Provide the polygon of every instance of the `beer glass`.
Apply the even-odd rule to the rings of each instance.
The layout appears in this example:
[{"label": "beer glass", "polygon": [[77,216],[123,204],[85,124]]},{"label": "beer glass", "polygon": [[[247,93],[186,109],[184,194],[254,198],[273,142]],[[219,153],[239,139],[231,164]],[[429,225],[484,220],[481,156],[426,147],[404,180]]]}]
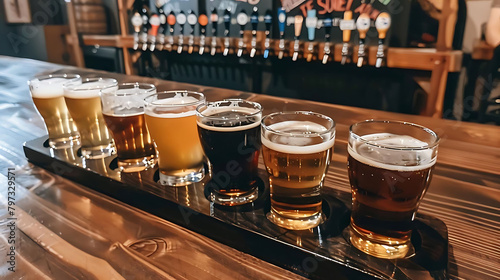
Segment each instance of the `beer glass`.
[{"label": "beer glass", "polygon": [[330,117],[312,112],[300,111],[296,112],[281,112],[270,114],[262,119],[262,152],[265,166],[269,175],[271,203],[271,211],[267,214],[268,219],[277,225],[291,230],[303,230],[318,226],[322,220],[322,200],[320,193],[327,170],[331,160],[335,138],[335,123]]},{"label": "beer glass", "polygon": [[195,112],[197,106],[205,103],[205,96],[201,93],[186,91],[167,91],[151,95],[144,99],[145,105],[145,118],[147,127],[154,142],[158,159],[159,171],[159,183],[163,185],[176,186],[184,186],[202,180],[205,174],[203,162],[204,156],[198,135]]},{"label": "beer glass", "polygon": [[102,113],[101,102],[99,94],[101,89],[112,87],[117,87],[117,82],[115,79],[103,78],[84,78],[81,83],[69,83],[64,85],[64,91],[65,101],[69,111],[80,133],[81,139],[81,155],[87,158],[100,158],[110,156],[114,151],[113,140],[105,124]]},{"label": "beer glass", "polygon": [[210,200],[217,204],[229,206],[245,204],[254,201],[258,196],[257,177],[259,152],[261,147],[260,126],[262,115],[262,108],[260,104],[239,99],[228,99],[226,100],[200,105],[196,111],[199,136],[205,154],[210,162],[212,178],[207,184],[210,192]]},{"label": "beer glass", "polygon": [[153,84],[135,83],[122,83],[115,87],[110,87],[101,90],[101,98],[103,115],[105,122],[113,137],[117,155],[118,166],[122,172],[138,172],[143,170],[154,163],[154,156],[155,154],[154,145],[146,126],[144,118],[144,98],[152,94],[156,93],[156,88]]},{"label": "beer glass", "polygon": [[435,133],[427,128],[414,124],[405,122],[370,120],[354,124],[350,128],[348,146],[348,172],[352,193],[351,235],[350,239],[352,244],[361,251],[377,257],[390,259],[404,257],[413,250],[410,240],[412,229],[412,224],[420,202],[429,185],[433,167],[436,161],[437,151],[439,138]]},{"label": "beer glass", "polygon": [[48,132],[49,140],[49,146],[53,148],[67,148],[72,146],[73,142],[78,140],[80,136],[67,109],[64,99],[63,84],[68,82],[77,83],[81,83],[81,79],[79,75],[71,74],[55,74],[36,77],[28,82],[33,101],[38,111],[43,118]]}]

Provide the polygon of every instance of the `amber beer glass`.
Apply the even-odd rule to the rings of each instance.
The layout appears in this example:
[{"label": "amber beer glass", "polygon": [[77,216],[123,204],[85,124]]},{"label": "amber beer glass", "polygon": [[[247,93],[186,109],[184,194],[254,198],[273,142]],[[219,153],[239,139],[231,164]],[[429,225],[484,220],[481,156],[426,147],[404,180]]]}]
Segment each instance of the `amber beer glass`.
[{"label": "amber beer glass", "polygon": [[49,136],[49,146],[53,148],[66,148],[72,146],[73,143],[79,139],[79,134],[69,113],[64,100],[63,84],[70,82],[73,83],[81,83],[81,79],[79,75],[69,74],[56,74],[50,75],[40,76],[31,80],[28,82],[32,98],[37,109],[44,120]]},{"label": "amber beer glass", "polygon": [[147,127],[154,142],[158,159],[159,171],[159,182],[161,185],[178,186],[184,186],[202,180],[205,174],[203,161],[204,157],[198,134],[195,111],[198,105],[205,103],[205,96],[201,93],[186,91],[167,91],[151,95],[144,99],[145,105],[145,118]]},{"label": "amber beer glass", "polygon": [[205,154],[210,161],[211,171],[211,179],[207,184],[210,200],[217,204],[229,206],[247,204],[258,198],[257,176],[258,170],[258,161],[261,144],[260,124],[262,117],[262,108],[260,104],[239,99],[229,99],[199,106],[196,111],[199,136]]},{"label": "amber beer glass", "polygon": [[154,145],[146,126],[144,116],[144,98],[152,94],[156,93],[156,88],[153,84],[135,83],[123,83],[115,87],[106,88],[101,90],[101,98],[103,115],[105,122],[113,137],[118,160],[118,165],[121,171],[126,172],[136,172],[141,171],[154,164],[154,156],[155,154]]},{"label": "amber beer glass", "polygon": [[87,158],[100,158],[108,156],[114,153],[113,139],[106,126],[102,113],[100,94],[100,90],[110,87],[117,87],[117,82],[115,79],[103,78],[84,78],[81,83],[69,83],[64,85],[64,95],[66,104],[71,115],[80,133],[81,139],[81,155]]},{"label": "amber beer glass", "polygon": [[269,220],[278,225],[287,229],[300,230],[312,228],[318,226],[322,220],[322,201],[320,193],[326,173],[332,157],[335,138],[335,123],[330,117],[316,113],[298,111],[300,112],[283,112],[270,114],[262,119],[262,152],[265,165],[269,175],[271,203],[271,210],[267,216]]},{"label": "amber beer glass", "polygon": [[351,234],[350,240],[354,246],[360,250],[376,257],[392,259],[404,257],[410,254],[413,250],[410,240],[412,229],[412,224],[420,202],[428,187],[431,179],[433,167],[436,161],[439,138],[434,132],[427,128],[407,122],[369,120],[352,125],[350,129],[348,147],[348,171],[352,192]]}]

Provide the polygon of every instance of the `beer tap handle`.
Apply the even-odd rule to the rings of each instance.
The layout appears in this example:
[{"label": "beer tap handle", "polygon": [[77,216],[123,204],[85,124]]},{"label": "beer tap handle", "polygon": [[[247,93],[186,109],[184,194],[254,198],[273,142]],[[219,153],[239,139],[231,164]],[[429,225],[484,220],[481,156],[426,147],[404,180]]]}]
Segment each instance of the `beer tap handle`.
[{"label": "beer tap handle", "polygon": [[236,21],[237,19],[237,22],[240,26],[240,38],[238,43],[238,47],[237,56],[240,57],[242,56],[244,45],[243,39],[244,37],[244,33],[245,27],[248,22],[248,17],[245,11],[243,9],[237,16]]},{"label": "beer tap handle", "polygon": [[272,14],[271,10],[267,10],[265,15],[264,18],[264,22],[266,27],[265,36],[266,36],[265,41],[265,45],[264,58],[268,58],[270,50],[270,33],[272,22]]},{"label": "beer tap handle", "polygon": [[149,16],[145,13],[141,15],[142,19],[142,30],[140,36],[140,40],[142,44],[142,50],[145,51],[147,50],[147,46],[149,27]]},{"label": "beer tap handle", "polygon": [[165,42],[165,35],[167,23],[167,18],[162,8],[160,6],[158,9],[159,13],[160,25],[158,32],[157,38],[158,43],[158,47],[157,47],[159,51],[163,50]]},{"label": "beer tap handle", "polygon": [[218,14],[216,8],[213,8],[210,19],[212,23],[212,31],[211,50],[211,55],[214,56],[216,52],[217,46],[217,37],[218,19],[219,19]]},{"label": "beer tap handle", "polygon": [[357,66],[360,67],[363,65],[364,57],[366,56],[365,45],[365,41],[366,35],[370,27],[370,18],[368,14],[366,13],[362,13],[358,18],[356,22],[356,26],[359,34],[359,40],[358,57]]},{"label": "beer tap handle", "polygon": [[296,61],[298,57],[299,50],[300,44],[299,40],[302,29],[303,17],[300,15],[296,15],[294,19],[294,27],[295,31],[294,38],[295,42],[294,43],[294,52],[292,57],[292,61]]},{"label": "beer tap handle", "polygon": [[[350,50],[349,41],[350,43],[351,32],[352,28],[349,26],[342,30],[343,32],[343,38],[342,57],[341,64],[343,65],[349,60]],[[352,11],[345,11],[344,14],[344,19],[343,17],[344,22],[348,22],[352,20]]]},{"label": "beer tap handle", "polygon": [[158,35],[158,31],[160,24],[160,17],[156,14],[154,14],[150,17],[149,22],[151,26],[150,33],[150,51],[154,51],[156,46],[156,36]]},{"label": "beer tap handle", "polygon": [[381,67],[384,57],[384,42],[388,31],[391,25],[391,19],[390,15],[386,12],[382,12],[377,18],[375,22],[375,26],[378,32],[379,43],[377,52],[376,56],[377,58],[375,67],[379,68]]},{"label": "beer tap handle", "polygon": [[183,36],[184,30],[184,26],[187,20],[187,18],[185,14],[181,11],[176,17],[176,21],[179,25],[180,27],[180,31],[178,40],[178,44],[177,53],[181,54],[182,53],[184,40]]},{"label": "beer tap handle", "polygon": [[284,8],[282,7],[278,9],[278,19],[279,35],[280,39],[279,44],[279,51],[278,58],[281,59],[282,59],[284,52],[285,47],[284,36],[285,28],[286,16],[286,12]]},{"label": "beer tap handle", "polygon": [[323,64],[326,64],[328,61],[330,53],[330,40],[331,36],[332,20],[330,17],[324,18],[323,25],[325,29],[325,36],[324,55],[322,61]]},{"label": "beer tap handle", "polygon": [[251,50],[250,57],[254,58],[256,51],[256,40],[258,25],[259,20],[258,17],[258,8],[254,6],[253,11],[250,17],[250,20],[252,28],[252,38],[251,45],[252,49]]},{"label": "beer tap handle", "polygon": [[307,28],[309,44],[308,42],[308,49],[307,62],[310,62],[312,59],[314,50],[314,46],[313,42],[315,38],[315,33],[318,19],[316,16],[316,10],[312,9],[307,11],[306,23],[305,24]]},{"label": "beer tap handle", "polygon": [[226,9],[224,13],[223,18],[225,28],[224,33],[224,48],[223,55],[226,57],[229,51],[229,39],[230,31],[231,17],[231,13],[230,9]]},{"label": "beer tap handle", "polygon": [[173,38],[175,27],[176,21],[176,17],[174,12],[172,10],[167,17],[167,23],[169,26],[169,35],[167,39],[167,48],[170,52],[172,50],[173,44]]},{"label": "beer tap handle", "polygon": [[198,22],[200,26],[200,46],[199,53],[201,56],[204,52],[205,45],[206,31],[206,27],[208,23],[208,18],[206,14],[200,14],[200,16],[198,18]]},{"label": "beer tap handle", "polygon": [[138,49],[139,45],[139,36],[141,29],[143,23],[141,15],[137,12],[135,12],[131,19],[131,22],[134,28],[134,42],[133,49],[136,50]]},{"label": "beer tap handle", "polygon": [[188,52],[190,55],[193,51],[194,47],[194,36],[195,28],[198,18],[194,12],[195,11],[190,11],[187,17],[187,21],[191,28],[191,31],[189,36],[188,45]]}]

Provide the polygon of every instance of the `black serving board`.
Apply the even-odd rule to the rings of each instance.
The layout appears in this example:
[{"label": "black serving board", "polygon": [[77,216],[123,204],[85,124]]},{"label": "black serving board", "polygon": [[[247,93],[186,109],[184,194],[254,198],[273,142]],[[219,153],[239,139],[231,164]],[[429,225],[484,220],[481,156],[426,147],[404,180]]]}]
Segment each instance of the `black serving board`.
[{"label": "black serving board", "polygon": [[171,187],[158,185],[155,181],[158,172],[156,168],[134,173],[121,173],[116,171],[116,160],[114,156],[92,160],[83,160],[78,156],[77,147],[55,150],[47,147],[47,136],[24,143],[24,152],[30,162],[113,198],[211,238],[219,242],[306,277],[315,279],[448,279],[448,237],[446,225],[441,221],[430,216],[418,214],[416,221],[412,241],[416,252],[411,258],[392,260],[379,259],[365,254],[350,245],[348,227],[350,211],[351,194],[326,187],[322,191],[325,222],[317,228],[301,231],[286,230],[275,225],[265,218],[270,207],[268,182],[264,169],[260,173],[259,199],[250,205],[237,207],[220,207],[206,200],[205,184],[210,179],[208,175],[202,182],[185,187]]}]

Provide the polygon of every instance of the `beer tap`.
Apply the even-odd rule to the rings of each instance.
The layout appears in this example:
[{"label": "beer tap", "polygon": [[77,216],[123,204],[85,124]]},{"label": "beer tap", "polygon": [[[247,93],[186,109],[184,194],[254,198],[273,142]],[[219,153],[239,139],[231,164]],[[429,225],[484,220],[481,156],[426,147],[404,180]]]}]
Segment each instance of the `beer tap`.
[{"label": "beer tap", "polygon": [[150,51],[154,51],[154,50],[156,46],[156,36],[158,35],[158,31],[160,24],[160,18],[157,14],[154,14],[150,17],[149,21],[150,25],[151,25],[149,37],[150,45]]},{"label": "beer tap", "polygon": [[248,17],[245,11],[243,9],[237,16],[236,21],[237,19],[237,22],[240,26],[240,38],[238,42],[238,47],[237,56],[240,57],[242,56],[244,45],[244,33],[245,27],[248,21]]},{"label": "beer tap", "polygon": [[169,26],[169,35],[167,39],[167,44],[166,48],[170,51],[172,50],[173,46],[173,38],[175,27],[176,21],[176,17],[174,12],[172,10],[167,17],[167,23]]},{"label": "beer tap", "polygon": [[259,19],[258,18],[258,8],[254,6],[253,11],[250,17],[250,21],[252,26],[252,33],[251,48],[250,57],[254,57],[256,52],[257,38],[257,31]]},{"label": "beer tap", "polygon": [[187,17],[187,21],[191,28],[191,30],[188,41],[188,52],[190,55],[193,51],[194,47],[193,48],[194,42],[194,38],[195,26],[197,22],[197,18],[198,19],[194,11],[190,11],[190,12]]},{"label": "beer tap", "polygon": [[200,16],[198,18],[198,22],[200,26],[200,44],[199,53],[201,56],[204,52],[205,47],[206,31],[206,27],[208,23],[208,18],[206,14],[200,14]]},{"label": "beer tap", "polygon": [[384,43],[386,36],[391,24],[391,19],[390,15],[386,12],[382,12],[377,18],[375,22],[375,26],[378,32],[379,43],[376,56],[377,58],[375,67],[379,69],[382,64],[384,57]]},{"label": "beer tap", "polygon": [[216,8],[213,8],[210,19],[212,23],[212,30],[211,49],[211,55],[214,56],[216,52],[217,46],[217,36],[218,18],[219,20],[218,14]]},{"label": "beer tap", "polygon": [[307,28],[308,34],[308,41],[309,39],[308,45],[308,49],[307,62],[310,62],[312,59],[314,51],[314,44],[313,42],[315,38],[315,32],[317,24],[316,10],[312,9],[307,11],[306,23],[305,24]]},{"label": "beer tap", "polygon": [[324,19],[323,24],[323,25],[325,29],[325,36],[324,55],[322,61],[323,64],[326,64],[328,61],[330,53],[330,43],[332,23],[332,19],[329,17],[328,17]]},{"label": "beer tap", "polygon": [[341,21],[341,29],[343,32],[343,45],[341,53],[342,57],[341,64],[343,65],[348,61],[350,61],[350,54],[351,52],[349,42],[350,42],[351,30],[354,29],[354,26],[350,26],[352,23],[352,11],[345,11],[343,21]]},{"label": "beer tap", "polygon": [[140,41],[142,44],[142,50],[145,51],[147,50],[148,33],[149,27],[149,11],[146,5],[143,5],[143,6],[141,10],[142,24],[142,28],[140,36]]},{"label": "beer tap", "polygon": [[180,28],[180,34],[179,32],[178,42],[177,53],[181,54],[183,49],[184,37],[183,32],[184,34],[184,26],[187,20],[187,18],[185,14],[181,11],[178,15],[177,13],[176,20],[177,24],[179,24]]},{"label": "beer tap", "polygon": [[365,41],[366,35],[370,27],[370,18],[368,14],[366,13],[362,13],[358,18],[356,22],[356,26],[359,34],[359,40],[358,57],[357,66],[360,67],[363,65],[364,57],[366,56],[365,47]]},{"label": "beer tap", "polygon": [[296,61],[298,57],[299,52],[300,42],[299,40],[302,28],[303,18],[301,15],[296,15],[294,19],[294,27],[295,31],[294,42],[294,52],[292,57],[292,61]]},{"label": "beer tap", "polygon": [[267,59],[269,55],[270,49],[270,33],[272,22],[272,14],[271,10],[267,10],[265,15],[264,18],[264,22],[266,27],[265,34],[265,41],[264,45],[265,49],[263,57]]},{"label": "beer tap", "polygon": [[225,10],[223,18],[225,28],[224,35],[225,36],[224,41],[224,48],[223,55],[226,57],[229,51],[230,43],[229,39],[230,31],[231,17],[231,13],[230,8],[229,8]]},{"label": "beer tap", "polygon": [[139,46],[139,36],[143,22],[141,15],[140,16],[139,12],[135,12],[131,19],[131,22],[134,28],[134,41],[133,50],[137,50]]},{"label": "beer tap", "polygon": [[167,22],[167,18],[164,12],[162,4],[165,2],[161,1],[157,1],[156,3],[158,11],[158,15],[160,20],[160,26],[159,28],[157,37],[158,45],[157,47],[159,51],[163,50],[165,43],[165,34]]},{"label": "beer tap", "polygon": [[279,35],[280,39],[279,44],[279,50],[278,59],[282,59],[285,49],[284,33],[285,29],[286,15],[285,9],[282,7],[278,9],[278,15]]}]

